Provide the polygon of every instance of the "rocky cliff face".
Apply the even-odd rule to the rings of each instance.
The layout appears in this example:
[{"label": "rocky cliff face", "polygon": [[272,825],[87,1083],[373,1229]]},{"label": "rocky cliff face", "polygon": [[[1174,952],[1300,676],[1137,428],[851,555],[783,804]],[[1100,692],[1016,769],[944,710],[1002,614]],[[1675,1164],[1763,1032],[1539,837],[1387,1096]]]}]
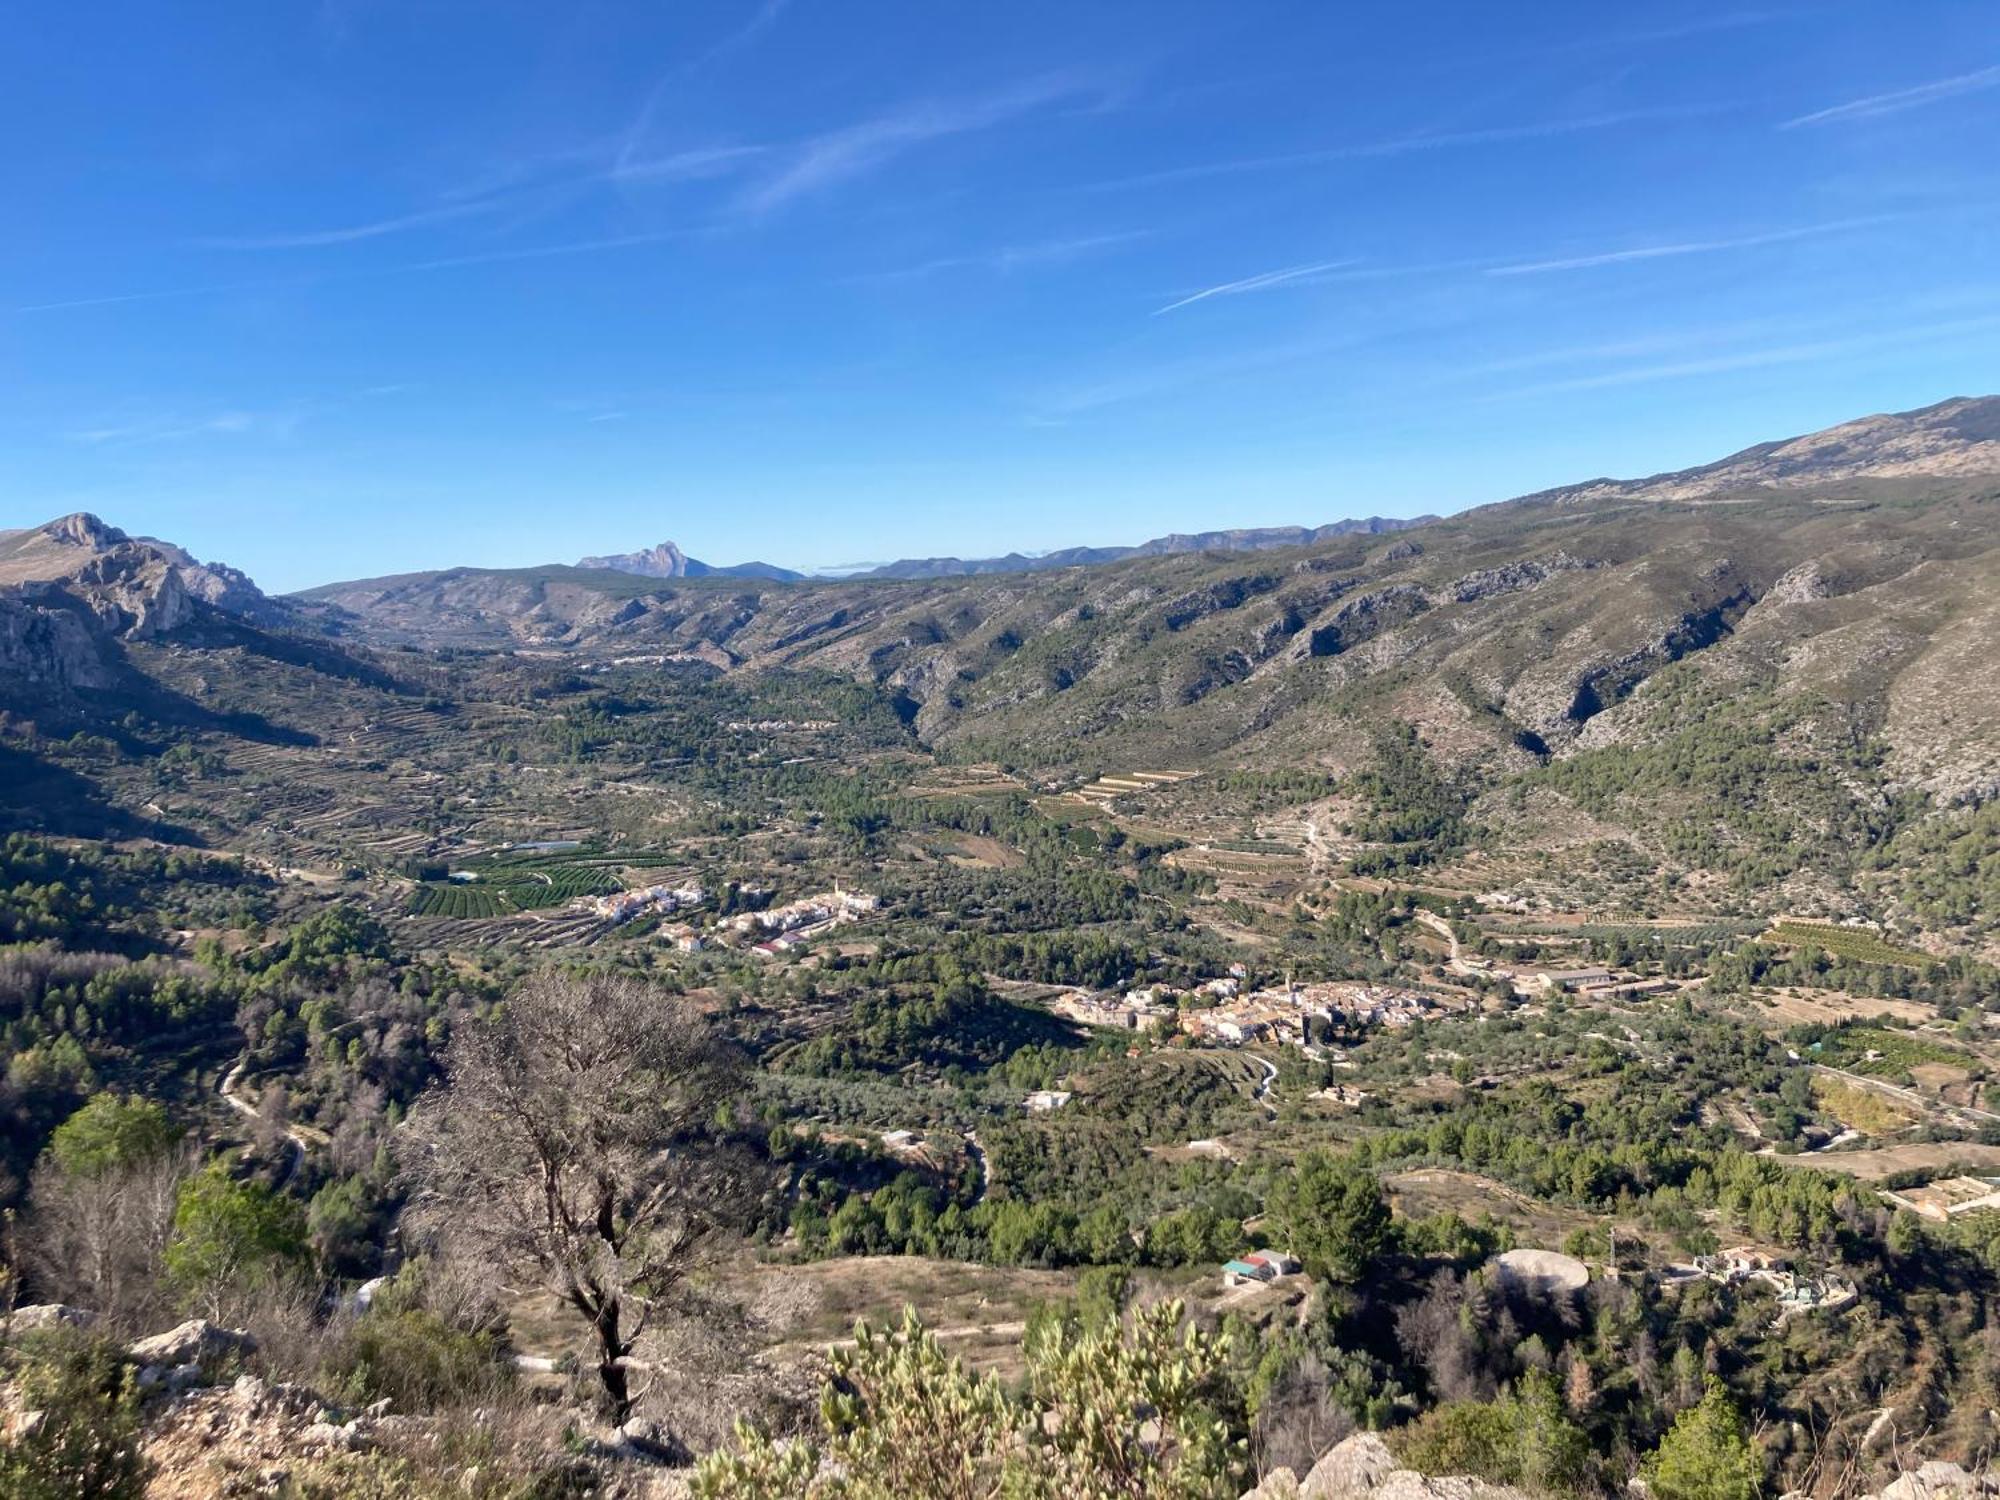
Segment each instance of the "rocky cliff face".
[{"label": "rocky cliff face", "polygon": [[676,578],[688,576],[689,560],[673,542],[667,541],[633,553],[587,557],[580,559],[576,567],[588,570],[608,570],[655,578]]},{"label": "rocky cliff face", "polygon": [[0,533],[0,588],[23,585],[59,585],[90,608],[112,632],[144,639],[177,630],[194,619],[194,602],[261,624],[278,623],[288,611],[267,598],[244,573],[223,564],[204,564],[179,546],[149,538],[135,538],[87,513],[76,513],[35,528]]},{"label": "rocky cliff face", "polygon": [[268,599],[238,569],[202,563],[175,545],[131,536],[87,513],[76,513],[36,528],[0,533],[0,677],[33,692],[103,691],[117,680],[121,641],[148,641],[185,633],[208,617],[271,626],[288,620],[291,610]]},{"label": "rocky cliff face", "polygon": [[45,585],[39,590],[24,589],[0,591],[0,680],[10,679],[42,691],[102,690],[112,685],[113,673],[101,632],[93,627],[90,617],[58,590]]}]

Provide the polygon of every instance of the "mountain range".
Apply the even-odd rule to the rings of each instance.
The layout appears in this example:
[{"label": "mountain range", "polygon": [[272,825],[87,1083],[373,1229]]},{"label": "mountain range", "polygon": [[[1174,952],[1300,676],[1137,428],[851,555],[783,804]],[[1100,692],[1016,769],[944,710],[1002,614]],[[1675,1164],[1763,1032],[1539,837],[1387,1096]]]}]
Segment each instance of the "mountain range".
[{"label": "mountain range", "polygon": [[593,571],[614,571],[652,578],[739,577],[795,583],[809,578],[872,579],[922,579],[1040,571],[1105,563],[1136,556],[1157,556],[1196,551],[1253,551],[1306,545],[1350,534],[1379,534],[1425,524],[1438,518],[1432,514],[1404,519],[1369,516],[1311,528],[1296,526],[1219,530],[1190,534],[1171,534],[1133,546],[1073,547],[1037,554],[1009,553],[1002,556],[970,559],[946,557],[901,560],[854,569],[810,574],[760,562],[717,567],[687,556],[672,540],[632,553],[580,558],[576,568]]},{"label": "mountain range", "polygon": [[796,581],[808,576],[796,571],[761,562],[716,566],[686,556],[674,542],[667,541],[637,552],[582,558],[576,565],[580,570],[613,571],[654,578],[715,577],[761,578],[774,581]]},{"label": "mountain range", "polygon": [[619,661],[696,660],[717,671],[812,670],[861,679],[894,696],[933,747],[1038,766],[1108,762],[1360,764],[1383,724],[1410,724],[1439,763],[1495,771],[1668,736],[1732,703],[1790,713],[1786,754],[1865,741],[1896,783],[1951,798],[2000,792],[2000,787],[2000,398],[1960,399],[1757,447],[1698,468],[1634,480],[1594,480],[1417,524],[1361,523],[1226,551],[1235,533],[1163,540],[1104,562],[1072,557],[1034,570],[793,580],[698,571],[672,547],[643,554],[669,577],[603,568],[457,569],[354,581],[269,600],[239,573],[81,515],[0,536],[0,674],[12,699],[55,724],[90,717],[89,693],[132,681],[134,654],[157,642],[260,652],[343,674],[386,671],[382,647],[555,654],[594,670]]}]

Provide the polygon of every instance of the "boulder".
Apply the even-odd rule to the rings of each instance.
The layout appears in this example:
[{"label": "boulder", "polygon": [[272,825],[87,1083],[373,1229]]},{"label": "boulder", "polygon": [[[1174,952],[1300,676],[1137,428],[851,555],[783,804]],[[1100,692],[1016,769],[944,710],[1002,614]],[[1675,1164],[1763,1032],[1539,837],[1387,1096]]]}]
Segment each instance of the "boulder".
[{"label": "boulder", "polygon": [[1903,1473],[1880,1493],[1879,1500],[1944,1500],[1948,1497],[1957,1497],[1961,1500],[1976,1500],[1993,1495],[2000,1486],[2000,1482],[1984,1473],[1971,1474],[1958,1464],[1931,1459],[1912,1471]]},{"label": "boulder", "polygon": [[1372,1493],[1399,1467],[1383,1439],[1375,1433],[1359,1433],[1341,1442],[1320,1459],[1301,1484],[1301,1494],[1314,1500],[1347,1500]]},{"label": "boulder", "polygon": [[96,1321],[96,1314],[92,1311],[60,1304],[37,1304],[17,1309],[0,1321],[0,1331],[9,1337],[61,1328],[87,1328]]},{"label": "boulder", "polygon": [[256,1340],[246,1331],[221,1328],[205,1319],[192,1319],[166,1332],[136,1342],[126,1350],[127,1357],[143,1367],[159,1366],[168,1369],[190,1364],[209,1365],[229,1355],[252,1352],[256,1347]]},{"label": "boulder", "polygon": [[1290,1470],[1276,1470],[1242,1500],[1529,1500],[1521,1491],[1469,1477],[1429,1478],[1400,1466],[1384,1441],[1375,1433],[1360,1433],[1331,1448],[1301,1482]]}]

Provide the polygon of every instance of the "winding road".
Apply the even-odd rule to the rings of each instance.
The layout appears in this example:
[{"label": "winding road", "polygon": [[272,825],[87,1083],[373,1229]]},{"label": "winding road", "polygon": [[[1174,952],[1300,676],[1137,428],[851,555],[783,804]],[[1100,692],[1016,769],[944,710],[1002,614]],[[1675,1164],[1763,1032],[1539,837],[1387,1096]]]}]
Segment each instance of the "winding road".
[{"label": "winding road", "polygon": [[968,1158],[976,1164],[980,1175],[980,1187],[973,1204],[974,1208],[986,1200],[991,1186],[991,1171],[988,1157],[975,1132],[966,1129],[963,1135]]},{"label": "winding road", "polygon": [[1461,963],[1461,946],[1455,930],[1450,922],[1425,908],[1419,907],[1414,914],[1418,922],[1444,938],[1448,945],[1448,963],[1454,967]]},{"label": "winding road", "polygon": [[[221,1080],[218,1091],[220,1098],[231,1108],[254,1124],[260,1120],[256,1106],[235,1091],[249,1062],[247,1052]],[[308,1140],[299,1130],[288,1123],[284,1128],[287,1139],[291,1147],[291,1159],[283,1176],[275,1186],[281,1189],[289,1184],[303,1166]]]},{"label": "winding road", "polygon": [[1259,1057],[1252,1059],[1265,1069],[1265,1076],[1255,1090],[1254,1099],[1262,1104],[1275,1118],[1276,1108],[1271,1102],[1271,1097],[1279,1075],[1279,1070],[1275,1063],[1263,1058]]}]

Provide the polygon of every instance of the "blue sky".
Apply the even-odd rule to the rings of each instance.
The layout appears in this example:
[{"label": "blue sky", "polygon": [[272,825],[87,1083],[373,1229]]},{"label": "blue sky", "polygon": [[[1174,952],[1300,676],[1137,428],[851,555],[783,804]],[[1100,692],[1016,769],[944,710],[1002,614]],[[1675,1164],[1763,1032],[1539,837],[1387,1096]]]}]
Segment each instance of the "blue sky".
[{"label": "blue sky", "polygon": [[83,509],[246,568],[269,589],[450,564],[519,565],[675,540],[697,557],[807,565],[1143,540],[1160,532],[1452,509],[1564,481],[1669,468],[1860,414],[2000,388],[2000,9],[1988,0],[1824,0],[1804,4],[1141,3],[438,3],[434,0],[47,7],[11,32],[0,97],[0,187],[15,208],[0,239],[0,526]]}]

